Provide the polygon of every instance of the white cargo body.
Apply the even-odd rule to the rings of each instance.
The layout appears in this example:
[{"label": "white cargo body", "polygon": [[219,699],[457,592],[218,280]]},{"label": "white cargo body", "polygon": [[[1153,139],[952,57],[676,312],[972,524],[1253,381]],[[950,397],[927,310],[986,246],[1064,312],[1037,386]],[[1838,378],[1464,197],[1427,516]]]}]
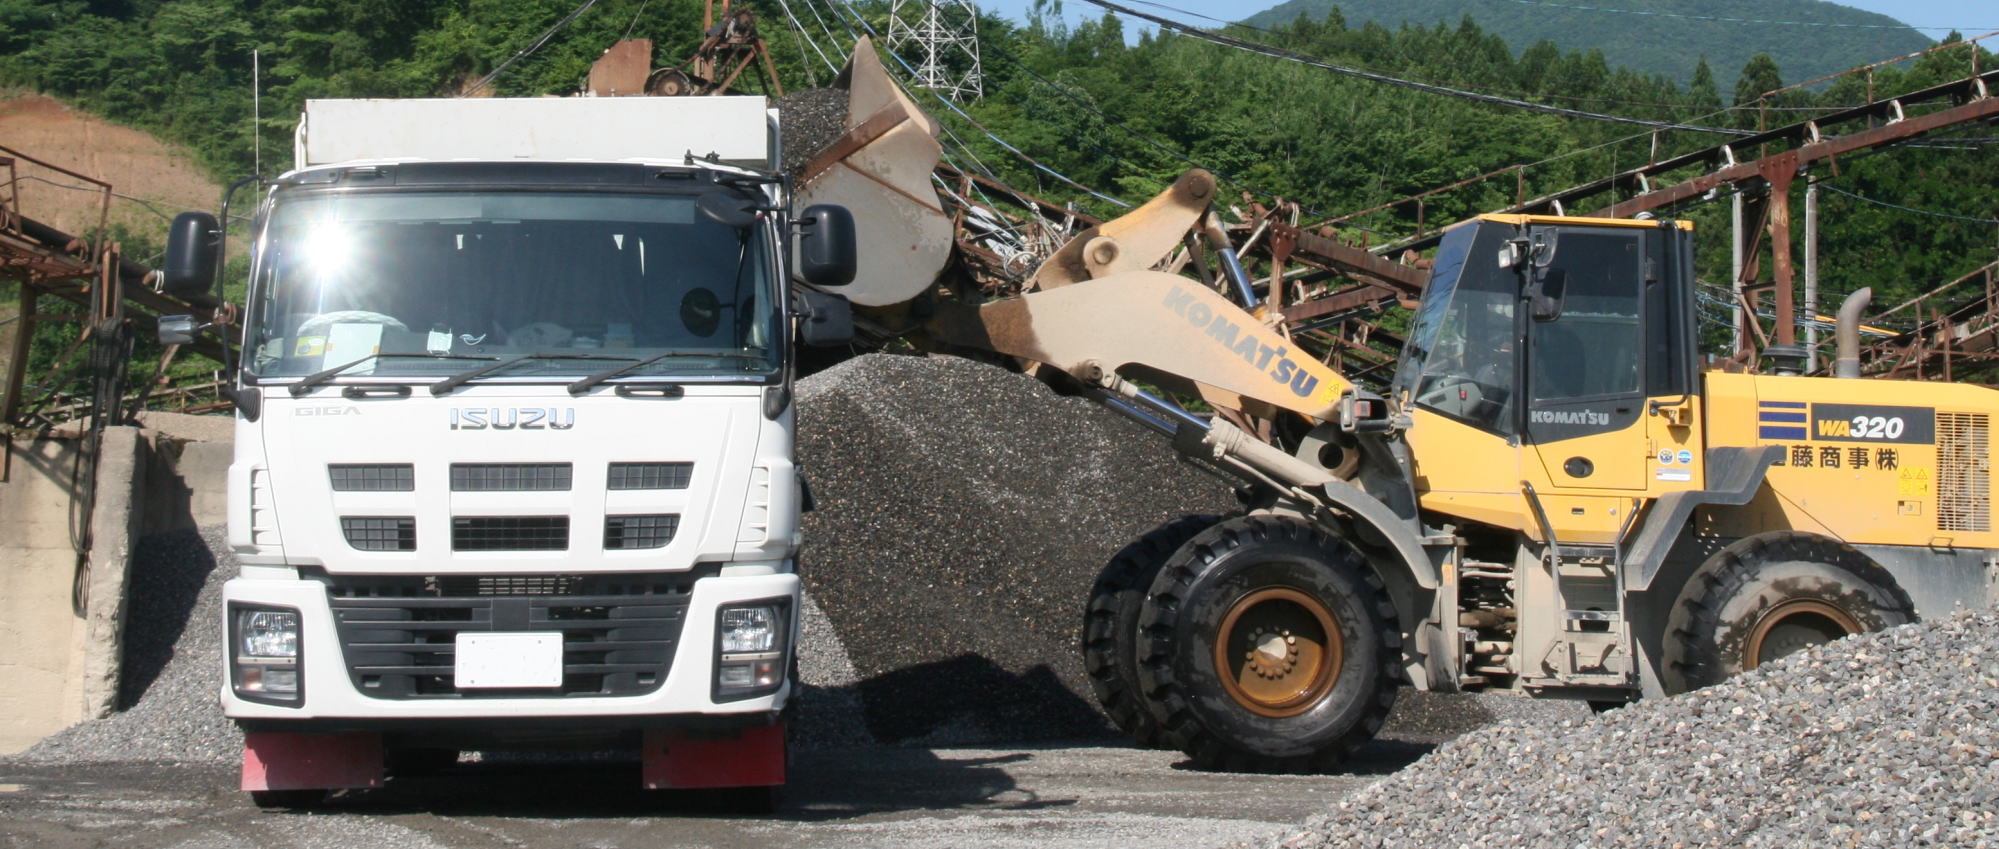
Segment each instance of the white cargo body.
[{"label": "white cargo body", "polygon": [[820,316],[828,295],[791,293],[792,242],[813,248],[802,273],[820,284],[852,276],[851,224],[843,210],[815,207],[794,221],[780,177],[777,115],[761,97],[309,100],[296,137],[299,167],[274,180],[257,213],[236,398],[236,457],[230,473],[230,541],[244,568],[225,588],[223,711],[247,731],[242,786],[268,804],[307,804],[334,788],[378,785],[397,766],[473,748],[639,746],[648,787],[761,788],[783,783],[787,706],[800,600],[796,563],[803,486],[795,470],[790,395],[796,332],[836,340],[792,323],[792,298]]},{"label": "white cargo body", "polygon": [[299,168],[358,162],[463,161],[675,162],[712,156],[727,164],[769,170],[775,164],[777,119],[763,97],[728,96],[695,98],[596,97],[308,100],[295,136],[294,160]]}]

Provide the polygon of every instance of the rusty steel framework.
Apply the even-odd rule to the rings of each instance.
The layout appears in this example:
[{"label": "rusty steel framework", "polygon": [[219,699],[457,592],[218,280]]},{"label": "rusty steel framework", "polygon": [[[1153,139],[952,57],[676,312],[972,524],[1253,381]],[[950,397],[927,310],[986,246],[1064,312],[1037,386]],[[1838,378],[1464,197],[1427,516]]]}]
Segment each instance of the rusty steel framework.
[{"label": "rusty steel framework", "polygon": [[[1797,312],[1791,232],[1792,186],[1821,167],[1836,170],[1840,156],[1909,143],[1938,130],[1999,118],[1999,69],[1979,69],[1977,50],[1965,48],[1971,59],[1970,73],[1962,78],[1899,96],[1883,98],[1809,119],[1675,156],[1658,157],[1660,132],[1652,132],[1652,155],[1645,164],[1599,179],[1537,196],[1528,196],[1528,166],[1514,166],[1320,222],[1332,228],[1388,218],[1414,222],[1415,234],[1365,253],[1421,251],[1435,246],[1448,226],[1436,227],[1428,220],[1429,205],[1442,194],[1508,181],[1515,203],[1492,212],[1566,215],[1580,210],[1597,217],[1631,217],[1681,203],[1711,199],[1724,192],[1742,192],[1749,201],[1744,232],[1737,235],[1748,244],[1734,290],[1739,303],[1741,345],[1727,363],[1734,368],[1754,368],[1758,347],[1796,345]],[[1949,358],[1977,337],[1932,332],[1914,334],[1895,350],[1903,365],[1876,367],[1875,372],[1940,374],[1935,368],[1911,370],[1913,363]],[[1865,74],[1871,93],[1875,68],[1925,54],[1965,47],[1959,42],[1764,93],[1758,102],[1764,104],[1781,94],[1846,75]],[[1956,320],[1959,327],[1990,327],[1989,302],[1966,304]],[[1775,317],[1767,330],[1757,318],[1758,306],[1767,297]],[[1761,256],[1768,250],[1770,277],[1763,281]],[[1759,124],[1766,123],[1768,111],[1759,111]]]},{"label": "rusty steel framework", "polygon": [[593,64],[585,88],[593,96],[692,96],[731,94],[740,76],[753,65],[760,63],[764,72],[759,79],[769,97],[782,97],[784,92],[773,65],[766,42],[759,36],[755,14],[748,7],[732,8],[732,0],[721,0],[718,13],[716,0],[707,0],[704,11],[703,38],[692,54],[677,65],[653,69],[654,44],[650,38],[623,39],[612,46]]},{"label": "rusty steel framework", "polygon": [[[97,426],[126,419],[145,405],[154,388],[161,386],[165,369],[179,352],[178,346],[168,347],[153,378],[135,395],[126,394],[132,341],[137,333],[154,331],[159,315],[214,313],[154,291],[151,271],[122,258],[120,245],[107,237],[112,184],[7,148],[0,150],[0,277],[19,283],[18,313],[12,321],[16,329],[5,356],[5,390],[0,395],[0,427],[12,431],[44,432],[86,416]],[[98,195],[95,227],[89,236],[73,236],[23,214],[20,165],[29,164],[87,185]],[[40,379],[32,381],[27,366],[37,328],[58,323],[78,323],[79,329]],[[88,398],[78,398],[59,387],[60,378],[73,370],[79,357],[86,357],[93,388]],[[42,296],[54,296],[84,309],[80,312],[42,313]],[[186,347],[205,356],[220,360],[220,344],[211,339]]]},{"label": "rusty steel framework", "polygon": [[1999,361],[1999,261],[1995,261],[1871,317],[1874,322],[1905,311],[1916,320],[1914,329],[1877,343],[1864,351],[1867,372],[1893,378],[1954,380],[1964,366],[1988,366]]}]

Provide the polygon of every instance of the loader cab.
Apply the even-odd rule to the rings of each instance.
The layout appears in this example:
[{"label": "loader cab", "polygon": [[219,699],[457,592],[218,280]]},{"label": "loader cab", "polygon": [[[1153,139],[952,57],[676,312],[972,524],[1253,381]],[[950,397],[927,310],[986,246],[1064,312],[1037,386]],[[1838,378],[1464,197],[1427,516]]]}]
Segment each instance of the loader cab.
[{"label": "loader cab", "polygon": [[1649,490],[1659,483],[1698,482],[1698,449],[1687,413],[1695,399],[1690,225],[1684,223],[1493,214],[1448,232],[1434,259],[1432,277],[1416,317],[1393,390],[1402,403],[1456,420],[1522,447],[1521,480],[1541,480],[1554,489]]}]

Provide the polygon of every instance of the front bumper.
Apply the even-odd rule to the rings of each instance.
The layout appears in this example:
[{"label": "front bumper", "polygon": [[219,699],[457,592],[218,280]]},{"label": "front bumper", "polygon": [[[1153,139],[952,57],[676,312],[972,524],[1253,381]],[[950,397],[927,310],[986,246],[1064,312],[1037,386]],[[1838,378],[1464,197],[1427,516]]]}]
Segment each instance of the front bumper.
[{"label": "front bumper", "polygon": [[[379,721],[412,720],[421,725],[460,719],[491,726],[490,720],[542,725],[568,718],[592,718],[637,727],[671,724],[761,724],[784,708],[792,687],[788,680],[770,695],[717,703],[712,699],[715,655],[716,611],[725,605],[779,598],[790,599],[790,646],[798,633],[799,580],[796,574],[706,577],[694,582],[679,640],[662,684],[648,693],[626,696],[547,695],[464,698],[391,699],[368,696],[357,689],[343,654],[325,583],[308,580],[231,580],[224,585],[224,616],[233,604],[264,605],[296,609],[300,615],[302,703],[295,707],[258,703],[239,698],[228,683],[230,656],[225,650],[220,698],[226,715],[244,725],[307,722],[315,726],[367,726]],[[670,724],[662,720],[673,715],[683,718]]]}]

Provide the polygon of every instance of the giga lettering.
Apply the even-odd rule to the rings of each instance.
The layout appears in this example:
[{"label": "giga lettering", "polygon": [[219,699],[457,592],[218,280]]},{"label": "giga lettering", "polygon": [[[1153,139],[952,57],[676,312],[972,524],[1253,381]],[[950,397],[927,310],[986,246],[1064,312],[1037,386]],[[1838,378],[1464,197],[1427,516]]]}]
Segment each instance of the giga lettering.
[{"label": "giga lettering", "polygon": [[1266,371],[1267,376],[1277,383],[1286,386],[1300,398],[1310,398],[1320,380],[1290,357],[1288,348],[1263,345],[1254,334],[1242,330],[1224,314],[1217,314],[1209,305],[1195,301],[1191,290],[1176,286],[1167,293],[1164,305],[1196,327],[1205,331],[1208,336],[1255,368]]},{"label": "giga lettering", "polygon": [[520,429],[524,430],[543,429],[565,430],[575,427],[575,412],[574,408],[452,408],[450,412],[450,430],[507,430]]}]

